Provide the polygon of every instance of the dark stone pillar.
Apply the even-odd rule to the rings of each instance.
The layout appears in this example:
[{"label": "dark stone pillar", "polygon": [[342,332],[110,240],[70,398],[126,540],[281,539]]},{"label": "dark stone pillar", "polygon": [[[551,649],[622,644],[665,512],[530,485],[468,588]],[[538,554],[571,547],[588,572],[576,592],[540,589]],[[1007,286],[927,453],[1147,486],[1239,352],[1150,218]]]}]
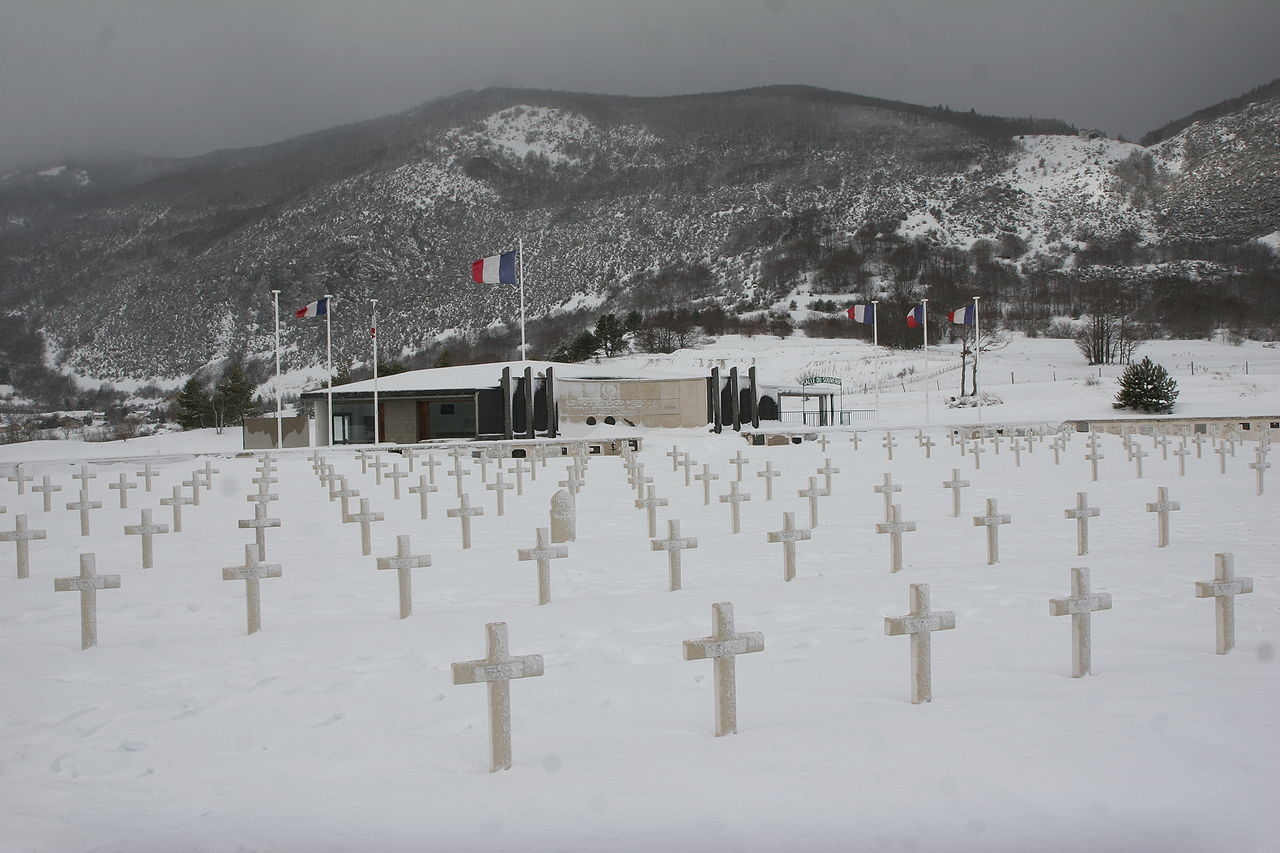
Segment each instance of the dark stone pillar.
[{"label": "dark stone pillar", "polygon": [[729,381],[731,398],[731,404],[732,426],[735,431],[740,431],[741,427],[741,414],[739,380],[739,369],[735,366],[730,369],[730,377]]},{"label": "dark stone pillar", "polygon": [[533,366],[526,366],[524,373],[524,404],[526,431],[525,437],[531,439],[535,437],[534,412]]},{"label": "dark stone pillar", "polygon": [[758,382],[756,366],[751,366],[748,370],[750,399],[750,413],[751,423],[753,427],[758,429],[760,426]]},{"label": "dark stone pillar", "polygon": [[555,438],[558,434],[558,410],[556,405],[554,381],[554,368],[547,367],[544,383],[544,394],[546,410],[546,437]]},{"label": "dark stone pillar", "polygon": [[719,367],[712,367],[709,383],[709,391],[710,395],[709,406],[711,420],[714,432],[719,435],[722,431],[721,391],[720,372]]},{"label": "dark stone pillar", "polygon": [[503,403],[503,439],[510,440],[514,437],[513,418],[513,396],[511,370],[509,366],[503,368],[501,379],[501,392]]}]

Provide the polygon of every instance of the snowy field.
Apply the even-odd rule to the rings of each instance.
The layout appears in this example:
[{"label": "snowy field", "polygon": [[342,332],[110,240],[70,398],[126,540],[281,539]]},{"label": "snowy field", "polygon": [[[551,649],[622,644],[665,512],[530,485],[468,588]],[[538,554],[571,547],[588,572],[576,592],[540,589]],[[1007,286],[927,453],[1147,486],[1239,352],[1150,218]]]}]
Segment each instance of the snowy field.
[{"label": "snowy field", "polygon": [[[1277,632],[1280,628],[1280,475],[1272,468],[1264,495],[1255,495],[1253,442],[1242,443],[1222,474],[1210,444],[1179,468],[1145,437],[1141,480],[1117,437],[1103,437],[1099,482],[1091,482],[1085,437],[1072,434],[1057,466],[1048,440],[1016,459],[1007,443],[975,460],[951,444],[935,410],[931,460],[914,439],[924,408],[903,391],[885,416],[899,445],[889,462],[881,430],[830,432],[831,443],[752,448],[736,436],[690,431],[650,431],[639,457],[661,498],[657,530],[676,518],[699,547],[683,552],[683,590],[668,592],[666,554],[654,551],[619,457],[592,458],[578,503],[578,537],[551,567],[552,603],[537,606],[536,568],[515,553],[532,545],[568,461],[551,460],[499,516],[474,461],[464,489],[486,513],[474,520],[474,548],[463,550],[445,453],[426,521],[413,494],[398,500],[346,449],[320,451],[387,520],[372,524],[372,556],[362,556],[359,525],[343,523],[302,450],[280,453],[266,554],[283,576],[261,581],[263,631],[245,635],[245,583],[222,581],[222,568],[243,564],[256,457],[236,453],[238,436],[197,432],[102,446],[60,442],[0,447],[0,475],[20,461],[35,479],[24,495],[0,479],[0,530],[13,530],[18,513],[49,536],[30,543],[31,578],[17,581],[13,543],[0,547],[0,851],[647,850],[1274,851],[1280,838]],[[485,687],[453,685],[449,664],[484,657],[485,623],[507,622],[513,654],[543,654],[546,674],[513,682],[514,768],[490,774]],[[764,651],[738,657],[738,735],[714,737],[711,662],[682,660],[682,641],[709,635],[713,602],[733,602],[737,630],[763,633]],[[1254,414],[1278,411],[1276,350],[1253,349],[1251,370],[1178,376],[1187,413]],[[956,629],[933,634],[933,703],[910,703],[908,637],[885,636],[884,619],[907,614],[909,584],[930,584],[933,609],[955,611]],[[999,387],[1008,421],[1107,415],[1114,382],[1091,387],[1061,378]],[[1094,592],[1111,594],[1113,609],[1093,614],[1093,676],[1071,679],[1071,619],[1049,615],[1049,599],[1068,596],[1072,566],[1090,567]],[[171,509],[157,502],[207,461],[217,470],[199,505],[182,507],[183,532],[155,537],[155,569],[142,569],[140,537],[122,534],[144,507],[171,524]],[[1213,601],[1195,598],[1195,582],[1212,579],[1216,552],[1230,552],[1256,591],[1236,597],[1236,651],[1216,656]],[[810,541],[798,542],[797,579],[783,582],[782,546],[766,542],[787,511],[808,528],[809,501],[796,495],[828,458],[838,469]],[[76,575],[80,552],[96,553],[98,573],[121,575],[121,588],[98,591],[98,647],[80,651],[79,596],[54,591],[54,578]],[[893,497],[918,530],[903,536],[904,571],[891,575],[889,536],[874,533],[885,507],[872,488],[888,472],[903,489]],[[413,570],[414,616],[398,620],[396,573],[374,568],[405,533],[433,566]],[[675,444],[717,474],[710,507],[664,454]],[[990,497],[1013,521],[1000,529],[1000,563],[987,565],[984,531],[972,523]],[[91,535],[81,538],[72,478],[82,459],[93,461]],[[1101,513],[1089,523],[1090,555],[1076,556],[1076,523],[1063,517],[1081,490]],[[149,462],[160,472],[149,495],[139,486],[124,511],[109,484]],[[731,534],[727,495],[738,450],[745,456],[741,534]],[[1168,548],[1156,547],[1156,486],[1178,501]],[[46,475],[61,487],[48,514],[30,488]],[[951,517],[951,469],[967,480],[961,517]],[[781,473],[767,502],[759,472],[768,461]],[[782,349],[779,371],[804,365]]]}]

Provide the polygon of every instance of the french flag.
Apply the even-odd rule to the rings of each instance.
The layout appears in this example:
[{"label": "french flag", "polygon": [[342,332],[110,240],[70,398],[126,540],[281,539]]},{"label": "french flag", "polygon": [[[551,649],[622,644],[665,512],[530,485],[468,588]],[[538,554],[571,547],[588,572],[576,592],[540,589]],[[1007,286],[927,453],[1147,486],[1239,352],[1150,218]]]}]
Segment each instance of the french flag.
[{"label": "french flag", "polygon": [[295,311],[295,317],[300,319],[306,318],[326,316],[328,312],[328,299],[322,298],[307,305]]},{"label": "french flag", "polygon": [[473,261],[471,265],[471,272],[472,280],[477,283],[496,283],[513,284],[517,283],[517,251],[510,251],[501,254],[487,257]]},{"label": "french flag", "polygon": [[921,327],[924,322],[924,305],[916,305],[906,316],[907,325],[911,328]]},{"label": "french flag", "polygon": [[975,323],[976,311],[975,306],[969,304],[969,306],[949,312],[948,317],[949,322],[956,324],[964,324],[971,325]]},{"label": "french flag", "polygon": [[847,312],[849,319],[862,324],[871,324],[875,322],[875,306],[871,304],[858,304],[850,307]]}]

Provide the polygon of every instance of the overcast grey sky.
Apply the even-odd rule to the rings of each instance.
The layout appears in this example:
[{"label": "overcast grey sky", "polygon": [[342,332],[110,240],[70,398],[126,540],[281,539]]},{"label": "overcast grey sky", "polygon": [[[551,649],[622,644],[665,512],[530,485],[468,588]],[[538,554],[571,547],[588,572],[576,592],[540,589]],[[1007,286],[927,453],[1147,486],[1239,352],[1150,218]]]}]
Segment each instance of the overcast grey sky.
[{"label": "overcast grey sky", "polygon": [[46,163],[78,150],[119,149],[159,155],[193,155],[217,148],[253,145],[401,110],[459,90],[501,85],[646,95],[721,90],[775,83],[804,83],[875,96],[996,114],[1049,116],[1135,138],[1155,126],[1280,76],[1280,2],[1273,0],[681,0],[98,0],[0,0],[0,165],[33,160]]}]

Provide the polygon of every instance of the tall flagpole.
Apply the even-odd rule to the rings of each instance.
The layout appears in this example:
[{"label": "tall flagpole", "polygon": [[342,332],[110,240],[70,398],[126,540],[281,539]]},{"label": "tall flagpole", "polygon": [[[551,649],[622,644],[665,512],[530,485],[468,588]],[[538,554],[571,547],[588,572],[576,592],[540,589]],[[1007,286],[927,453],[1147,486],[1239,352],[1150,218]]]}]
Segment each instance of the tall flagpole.
[{"label": "tall flagpole", "polygon": [[922,310],[923,349],[924,353],[924,388],[926,411],[926,423],[929,423],[930,417],[929,413],[928,368],[928,346],[927,323],[927,306],[928,298],[921,299]]},{"label": "tall flagpole", "polygon": [[526,317],[525,296],[523,273],[523,238],[518,239],[518,253],[517,257],[518,267],[518,275],[520,291],[520,317],[521,337],[520,358],[522,361],[527,360],[528,356],[526,347],[525,324]]},{"label": "tall flagpole", "polygon": [[373,384],[374,431],[373,444],[379,443],[380,433],[379,399],[378,382],[378,342],[376,330],[377,324],[377,318],[376,307],[378,300],[373,298],[371,333],[373,341]]},{"label": "tall flagpole", "polygon": [[875,395],[876,417],[877,422],[879,422],[880,414],[880,349],[878,343],[878,300],[872,300],[870,304],[872,305],[873,328],[873,343],[875,350]]},{"label": "tall flagpole", "polygon": [[333,413],[333,371],[331,337],[331,318],[333,307],[333,296],[328,294],[324,295],[326,310],[326,346],[328,370],[327,399],[327,423],[328,446],[332,447],[334,442],[332,433],[334,420]]},{"label": "tall flagpole", "polygon": [[276,427],[277,437],[276,449],[282,449],[283,442],[281,374],[281,346],[279,308],[279,298],[280,290],[276,289],[271,291],[273,295],[275,319],[275,356],[276,378],[275,384],[277,407]]},{"label": "tall flagpole", "polygon": [[980,423],[982,419],[982,412],[981,399],[978,395],[978,389],[977,384],[979,372],[978,367],[978,362],[980,350],[980,329],[978,307],[979,296],[972,297],[974,306],[974,325],[975,329],[974,342],[974,365],[973,386],[974,400],[978,413],[978,419]]}]

